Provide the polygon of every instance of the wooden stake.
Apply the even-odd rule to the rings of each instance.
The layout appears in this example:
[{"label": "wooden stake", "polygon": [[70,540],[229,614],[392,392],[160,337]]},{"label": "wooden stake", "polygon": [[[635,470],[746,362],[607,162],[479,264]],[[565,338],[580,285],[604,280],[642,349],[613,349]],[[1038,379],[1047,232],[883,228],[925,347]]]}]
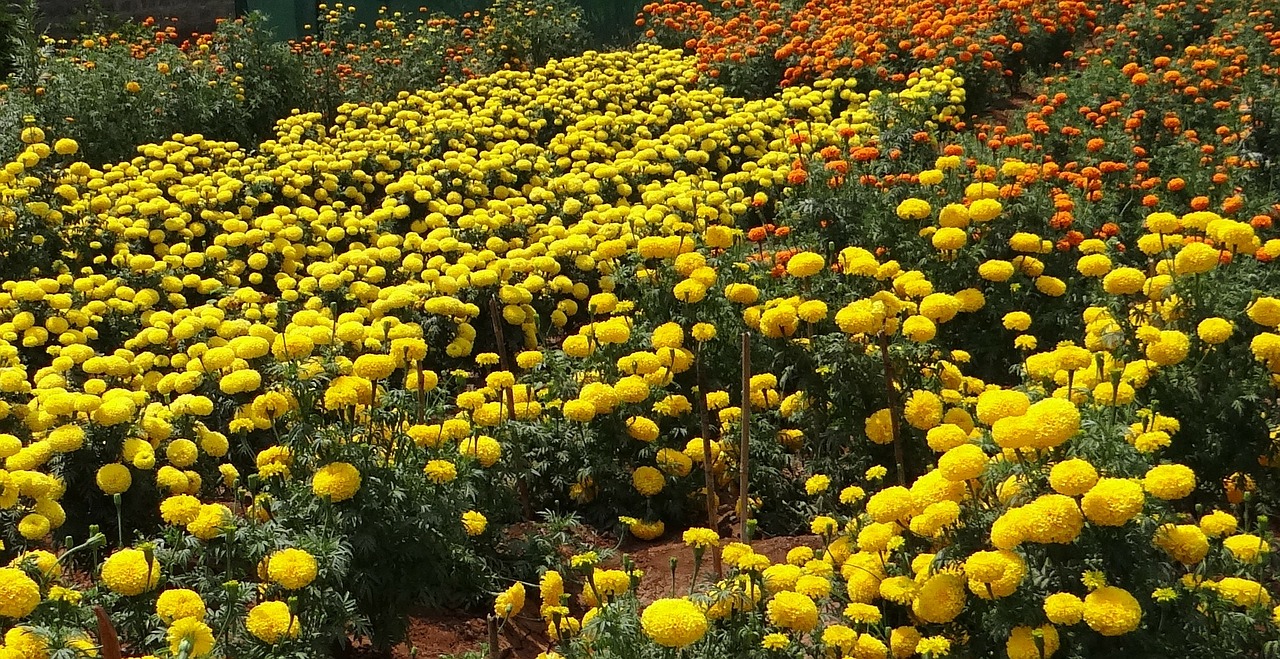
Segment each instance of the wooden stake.
[{"label": "wooden stake", "polygon": [[750,417],[750,402],[751,358],[750,336],[749,332],[742,332],[741,339],[742,379],[741,384],[742,394],[740,422],[741,426],[741,436],[739,452],[739,495],[740,517],[740,541],[745,544],[750,542],[748,527],[750,518],[749,479]]},{"label": "wooden stake", "polygon": [[879,338],[887,400],[889,406],[898,484],[906,486],[905,462],[902,433],[900,427],[898,398],[894,383],[892,367],[889,355],[889,338],[882,333]]},{"label": "wooden stake", "polygon": [[[497,299],[490,297],[489,304],[492,324],[497,346],[501,367],[509,372],[513,372],[507,352],[502,324],[502,318],[498,305]],[[517,486],[525,521],[533,520],[531,500],[527,482],[523,479],[518,479]],[[516,415],[516,406],[513,388],[506,388],[505,397],[510,421],[514,422]],[[523,470],[523,451],[516,450],[517,470]]]},{"label": "wooden stake", "polygon": [[489,641],[488,655],[489,659],[499,659],[500,655],[499,644],[499,634],[498,621],[497,617],[490,614],[487,619],[488,643]]},{"label": "wooden stake", "polygon": [[[710,426],[708,416],[708,409],[701,365],[700,353],[696,360],[697,395],[695,397],[699,407],[699,415],[704,455],[703,458],[708,528],[719,533],[718,513],[715,497],[715,489],[711,450]],[[713,549],[712,553],[717,579],[723,578],[723,570],[720,552]]]}]

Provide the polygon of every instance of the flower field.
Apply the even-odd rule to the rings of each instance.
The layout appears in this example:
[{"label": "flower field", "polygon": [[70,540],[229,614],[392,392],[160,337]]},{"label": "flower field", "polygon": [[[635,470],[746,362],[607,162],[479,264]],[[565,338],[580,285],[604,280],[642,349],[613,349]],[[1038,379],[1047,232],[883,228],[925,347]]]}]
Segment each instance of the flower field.
[{"label": "flower field", "polygon": [[[55,121],[24,120],[15,157],[0,169],[0,539],[0,659],[156,657],[301,658],[402,651],[411,610],[486,610],[497,627],[536,628],[537,658],[808,657],[905,658],[1280,657],[1280,569],[1273,509],[1280,503],[1280,114],[1280,23],[1266,0],[1155,4],[1005,0],[826,2],[722,1],[650,3],[639,17],[641,43],[541,62],[535,40],[521,54],[439,53],[464,23],[428,23],[431,40],[380,22],[380,44],[339,43],[337,29],[289,50],[331,82],[332,109],[289,112],[261,144],[183,133],[106,164]],[[664,540],[690,547],[693,576],[654,598],[626,551]],[[765,536],[800,536],[781,560],[750,543]],[[445,65],[402,71],[396,57]]]}]

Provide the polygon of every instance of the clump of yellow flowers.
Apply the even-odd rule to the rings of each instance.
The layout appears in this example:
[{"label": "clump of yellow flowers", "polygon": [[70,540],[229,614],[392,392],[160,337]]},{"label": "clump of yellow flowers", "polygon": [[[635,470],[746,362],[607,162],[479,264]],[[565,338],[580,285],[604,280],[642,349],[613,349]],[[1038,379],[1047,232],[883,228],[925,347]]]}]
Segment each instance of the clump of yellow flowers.
[{"label": "clump of yellow flowers", "polygon": [[[282,119],[276,139],[251,147],[189,135],[142,147],[131,161],[95,168],[76,160],[73,146],[30,131],[20,156],[0,168],[0,247],[13,264],[0,289],[0,506],[15,562],[0,575],[7,650],[86,643],[87,607],[106,602],[120,619],[163,622],[138,642],[179,656],[307,654],[366,620],[380,645],[394,644],[406,609],[423,597],[495,598],[496,617],[540,617],[564,653],[590,653],[619,633],[639,642],[735,657],[809,647],[827,657],[1051,656],[1063,648],[1161,642],[1161,619],[1194,630],[1237,619],[1242,636],[1272,633],[1270,527],[1252,511],[1256,473],[1214,457],[1179,426],[1200,412],[1164,395],[1180,382],[1210,383],[1203,364],[1272,396],[1280,377],[1280,299],[1234,281],[1220,298],[1201,290],[1237,275],[1232,259],[1254,256],[1242,281],[1265,281],[1262,265],[1280,255],[1280,242],[1216,212],[1152,213],[1134,250],[1107,236],[1051,242],[1040,208],[1017,198],[1025,188],[1055,186],[1040,165],[979,162],[948,146],[908,174],[879,140],[924,134],[961,116],[965,81],[948,69],[922,69],[897,95],[858,91],[852,79],[826,78],[756,101],[696,82],[694,58],[643,45],[475,78],[457,85]],[[813,534],[780,561],[706,527],[685,533],[700,581],[648,603],[639,601],[640,572],[584,553],[541,575],[541,609],[525,611],[526,585],[498,584],[494,568],[516,540],[510,527],[542,510],[578,510],[644,540],[729,518]],[[59,556],[101,556],[83,593],[61,579]],[[823,205],[843,192],[862,195],[857,209]]]}]

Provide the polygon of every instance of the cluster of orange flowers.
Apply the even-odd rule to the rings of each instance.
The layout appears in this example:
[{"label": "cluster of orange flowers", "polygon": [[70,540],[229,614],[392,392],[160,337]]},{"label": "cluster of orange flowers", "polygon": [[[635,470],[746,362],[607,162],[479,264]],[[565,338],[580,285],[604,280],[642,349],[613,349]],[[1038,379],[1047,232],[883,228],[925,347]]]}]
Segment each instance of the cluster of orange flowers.
[{"label": "cluster of orange flowers", "polygon": [[[1061,232],[1060,250],[1078,244],[1083,234],[1072,229],[1074,204],[1111,202],[1128,197],[1145,209],[1185,206],[1195,211],[1216,210],[1233,216],[1243,210],[1242,178],[1260,165],[1257,160],[1242,159],[1239,147],[1253,128],[1252,106],[1243,100],[1261,77],[1275,78],[1274,58],[1280,55],[1280,26],[1273,21],[1256,21],[1274,12],[1248,2],[1217,22],[1217,31],[1197,41],[1170,43],[1176,32],[1155,32],[1151,27],[1169,19],[1172,11],[1184,12],[1182,21],[1206,20],[1214,9],[1212,0],[1191,8],[1187,4],[1129,7],[1130,21],[1095,30],[1090,47],[1067,57],[1080,70],[1120,77],[1087,85],[1061,67],[1059,73],[1045,78],[1038,94],[1011,120],[977,125],[977,136],[991,149],[1015,158],[1041,160],[1040,174],[1054,180],[1059,187],[1050,227]],[[1245,218],[1257,229],[1270,227],[1277,209]],[[1249,38],[1261,38],[1271,52],[1245,45]],[[1153,40],[1160,51],[1149,53]],[[1104,227],[1088,227],[1097,235]]]},{"label": "cluster of orange flowers", "polygon": [[881,0],[870,2],[810,0],[794,12],[785,10],[779,3],[762,0],[730,0],[708,4],[683,0],[647,4],[637,24],[647,27],[647,38],[670,41],[670,35],[686,35],[682,45],[698,54],[702,69],[717,78],[723,65],[763,56],[775,58],[785,66],[781,81],[784,86],[807,80],[838,75],[903,82],[912,70],[931,65],[953,67],[967,74],[991,73],[994,78],[1016,75],[1026,60],[1040,57],[1071,41],[1069,36],[1092,28],[1096,12],[1093,4],[1082,0],[1055,2],[1040,0]]}]

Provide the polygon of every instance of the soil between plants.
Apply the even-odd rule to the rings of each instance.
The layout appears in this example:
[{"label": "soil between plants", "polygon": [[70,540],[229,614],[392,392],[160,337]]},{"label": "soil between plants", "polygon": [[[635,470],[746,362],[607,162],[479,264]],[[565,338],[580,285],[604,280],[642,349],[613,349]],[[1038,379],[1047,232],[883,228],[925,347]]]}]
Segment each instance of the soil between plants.
[{"label": "soil between plants", "polygon": [[[396,659],[437,659],[442,655],[457,655],[483,651],[488,641],[486,612],[424,612],[411,615],[407,640],[395,648],[392,655]],[[653,543],[629,542],[623,545],[620,552],[630,556],[636,568],[645,572],[637,593],[644,604],[673,594],[672,557],[677,560],[674,582],[676,596],[689,591],[694,570],[693,552],[677,537],[670,537]],[[499,658],[504,659],[532,659],[549,648],[546,625],[538,616],[537,607],[538,596],[536,589],[529,592],[525,610],[502,627],[499,636]],[[774,563],[784,562],[788,550],[798,546],[820,547],[821,539],[812,535],[765,538],[751,543],[755,551],[766,556]],[[705,579],[712,571],[710,559],[705,559],[699,579]],[[372,654],[354,654],[352,659],[377,656]]]}]

